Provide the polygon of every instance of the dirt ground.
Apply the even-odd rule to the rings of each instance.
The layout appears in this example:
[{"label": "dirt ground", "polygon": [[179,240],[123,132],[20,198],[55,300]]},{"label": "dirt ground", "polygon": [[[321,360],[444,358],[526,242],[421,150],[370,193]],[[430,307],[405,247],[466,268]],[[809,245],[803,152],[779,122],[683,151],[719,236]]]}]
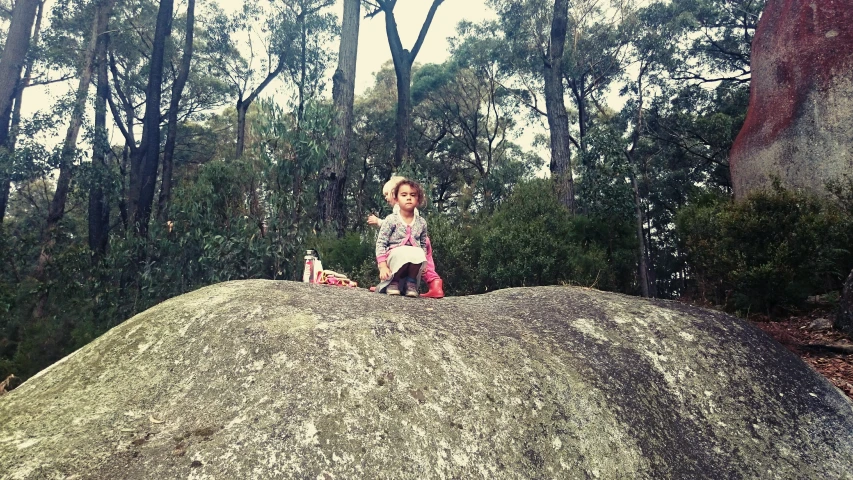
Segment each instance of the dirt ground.
[{"label": "dirt ground", "polygon": [[833,313],[829,308],[819,308],[807,313],[778,320],[770,321],[766,318],[756,317],[750,319],[754,324],[801,358],[813,368],[827,378],[837,387],[853,399],[853,341],[838,330],[831,328]]}]

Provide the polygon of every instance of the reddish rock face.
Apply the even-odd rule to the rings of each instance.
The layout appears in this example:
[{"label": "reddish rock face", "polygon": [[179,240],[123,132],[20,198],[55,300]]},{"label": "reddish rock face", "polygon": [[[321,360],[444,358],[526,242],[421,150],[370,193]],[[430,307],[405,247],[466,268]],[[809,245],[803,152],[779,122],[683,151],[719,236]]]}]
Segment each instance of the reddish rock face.
[{"label": "reddish rock face", "polygon": [[752,45],[752,79],[749,110],[744,125],[733,146],[730,157],[731,172],[735,196],[741,199],[751,191],[768,187],[774,177],[779,178],[784,186],[824,194],[827,181],[853,175],[853,0],[768,0]]}]

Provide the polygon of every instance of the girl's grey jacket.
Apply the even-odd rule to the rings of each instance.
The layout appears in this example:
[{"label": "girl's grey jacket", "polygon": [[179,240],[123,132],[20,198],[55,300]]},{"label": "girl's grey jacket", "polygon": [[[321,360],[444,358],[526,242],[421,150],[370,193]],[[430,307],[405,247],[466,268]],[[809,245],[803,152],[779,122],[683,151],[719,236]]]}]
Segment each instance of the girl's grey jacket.
[{"label": "girl's grey jacket", "polygon": [[422,248],[427,253],[428,233],[426,220],[421,215],[415,215],[411,225],[406,225],[399,214],[393,213],[386,217],[382,223],[376,242],[376,256],[377,264],[387,261],[387,258],[391,250],[397,247],[405,245],[410,245]]}]

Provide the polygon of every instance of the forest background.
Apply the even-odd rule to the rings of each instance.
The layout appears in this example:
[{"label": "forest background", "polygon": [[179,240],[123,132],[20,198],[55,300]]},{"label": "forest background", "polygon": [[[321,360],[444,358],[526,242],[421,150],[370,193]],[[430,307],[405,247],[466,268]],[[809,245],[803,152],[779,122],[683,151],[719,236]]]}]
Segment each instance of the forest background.
[{"label": "forest background", "polygon": [[[375,282],[374,231],[364,222],[369,213],[387,214],[380,187],[394,172],[420,181],[428,191],[427,214],[437,267],[449,295],[476,294],[507,287],[570,284],[643,296],[686,300],[735,312],[776,315],[801,309],[810,296],[822,295],[832,303],[853,263],[853,179],[838,179],[830,199],[778,187],[733,203],[727,155],[747,113],[750,77],[750,46],[764,3],[758,0],[678,0],[636,3],[616,0],[487,0],[491,20],[458,23],[445,62],[417,63],[417,54],[429,31],[458,0],[418,0],[431,6],[413,46],[403,45],[393,24],[404,8],[389,0],[304,0],[244,1],[241,9],[226,12],[213,2],[159,0],[56,0],[49,9],[39,0],[0,1],[2,69],[19,52],[11,94],[0,108],[0,375],[27,378],[128,318],[168,298],[217,282],[250,278],[298,280],[305,249],[318,249],[326,267],[345,273],[365,287]],[[359,26],[386,29],[392,56],[362,94],[353,94],[353,73]],[[26,115],[27,88],[70,81],[69,93],[47,108]],[[276,96],[266,89],[279,82]]]}]

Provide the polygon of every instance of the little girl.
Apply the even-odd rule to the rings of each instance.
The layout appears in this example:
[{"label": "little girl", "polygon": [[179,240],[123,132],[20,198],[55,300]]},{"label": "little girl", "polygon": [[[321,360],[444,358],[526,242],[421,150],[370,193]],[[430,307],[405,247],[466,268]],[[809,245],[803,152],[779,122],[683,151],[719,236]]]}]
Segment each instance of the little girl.
[{"label": "little girl", "polygon": [[418,284],[422,270],[426,264],[426,250],[429,241],[426,222],[422,216],[415,214],[415,209],[424,205],[425,200],[422,187],[416,182],[409,180],[401,180],[394,189],[393,193],[400,211],[387,216],[382,223],[376,242],[376,257],[379,268],[381,282],[375,290],[380,293],[384,292],[390,295],[401,295],[401,290],[405,290],[405,296],[418,297]]},{"label": "little girl", "polygon": [[[427,238],[426,243],[426,267],[423,269],[421,278],[427,283],[428,288],[428,292],[420,296],[422,297],[439,299],[444,297],[443,285],[443,281],[436,271],[433,256],[431,241]],[[398,184],[407,178],[400,176],[393,176],[384,184],[382,192],[384,198],[390,207],[392,207],[394,213],[399,213],[399,206],[394,195],[394,191]],[[379,219],[375,214],[368,215],[367,224],[381,228],[386,219]],[[414,211],[415,216],[420,216],[416,207]],[[371,292],[375,291],[377,287],[370,287]]]}]

